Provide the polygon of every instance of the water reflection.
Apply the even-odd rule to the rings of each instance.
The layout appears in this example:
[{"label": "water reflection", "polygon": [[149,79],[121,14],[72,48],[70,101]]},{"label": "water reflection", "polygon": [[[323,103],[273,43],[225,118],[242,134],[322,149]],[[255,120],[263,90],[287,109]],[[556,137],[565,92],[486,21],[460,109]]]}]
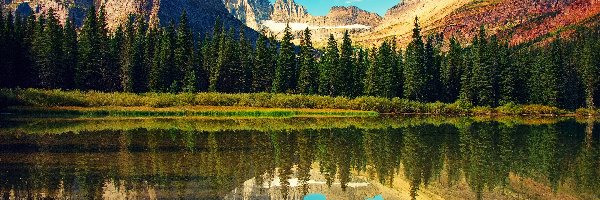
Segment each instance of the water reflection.
[{"label": "water reflection", "polygon": [[298,199],[309,193],[323,193],[333,199],[362,199],[382,193],[385,199],[419,198],[504,199],[596,199],[600,198],[600,138],[598,123],[565,120],[554,123],[530,124],[460,119],[450,123],[412,123],[406,126],[356,126],[292,129],[253,130],[249,129],[209,130],[182,127],[114,129],[108,127],[48,134],[28,132],[16,125],[0,129],[0,196],[6,198],[101,198],[118,199],[131,198],[154,199],[174,198],[193,199]]}]

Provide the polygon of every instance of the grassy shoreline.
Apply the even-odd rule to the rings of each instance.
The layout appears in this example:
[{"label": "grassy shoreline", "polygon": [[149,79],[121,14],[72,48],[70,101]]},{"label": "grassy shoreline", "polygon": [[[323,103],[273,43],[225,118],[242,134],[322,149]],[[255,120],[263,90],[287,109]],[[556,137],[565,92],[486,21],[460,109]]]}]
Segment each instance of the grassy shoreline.
[{"label": "grassy shoreline", "polygon": [[457,116],[596,116],[600,114],[597,110],[581,109],[570,111],[543,105],[522,105],[510,104],[495,108],[485,107],[476,107],[462,102],[448,103],[424,103],[397,98],[361,97],[351,99],[344,97],[334,97],[311,95],[303,95],[260,93],[234,94],[210,93],[199,93],[195,94],[185,93],[178,94],[162,93],[146,93],[142,94],[124,93],[112,93],[33,89],[0,89],[0,112],[9,112],[21,114],[58,116],[56,115],[66,115],[94,117],[113,116],[215,116],[228,117],[233,116],[266,117],[321,116],[374,116],[378,114],[444,115]]}]

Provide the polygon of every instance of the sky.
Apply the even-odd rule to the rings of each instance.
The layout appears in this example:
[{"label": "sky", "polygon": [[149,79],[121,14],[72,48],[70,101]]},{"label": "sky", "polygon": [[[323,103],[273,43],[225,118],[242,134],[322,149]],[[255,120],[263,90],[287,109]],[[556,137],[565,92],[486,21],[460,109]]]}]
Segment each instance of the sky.
[{"label": "sky", "polygon": [[[399,3],[399,0],[295,0],[296,3],[305,6],[311,15],[320,16],[326,15],[329,11],[332,6],[349,6],[353,5],[365,10],[372,12],[378,13],[379,15],[383,16],[388,9]],[[276,0],[269,0],[273,3]]]}]

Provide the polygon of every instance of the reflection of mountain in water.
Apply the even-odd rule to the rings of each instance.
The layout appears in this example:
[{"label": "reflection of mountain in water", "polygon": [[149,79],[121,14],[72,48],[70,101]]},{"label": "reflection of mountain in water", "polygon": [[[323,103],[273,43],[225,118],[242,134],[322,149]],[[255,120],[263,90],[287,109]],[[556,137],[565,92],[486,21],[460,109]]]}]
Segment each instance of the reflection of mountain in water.
[{"label": "reflection of mountain in water", "polygon": [[546,125],[531,125],[491,122],[476,122],[466,119],[450,124],[437,124],[417,123],[413,125],[391,128],[359,128],[351,126],[343,128],[312,128],[296,130],[236,130],[207,132],[181,127],[154,129],[141,128],[112,131],[109,126],[104,130],[65,132],[61,134],[28,134],[25,127],[0,128],[0,196],[20,199],[48,197],[57,198],[96,198],[100,197],[158,199],[186,198],[191,199],[227,199],[244,196],[253,199],[258,198],[293,199],[312,192],[323,193],[334,199],[354,199],[383,194],[385,199],[435,195],[441,197],[499,199],[519,197],[524,199],[548,197],[561,199],[568,198],[594,199],[600,197],[600,135],[593,123],[587,125],[569,121]]}]

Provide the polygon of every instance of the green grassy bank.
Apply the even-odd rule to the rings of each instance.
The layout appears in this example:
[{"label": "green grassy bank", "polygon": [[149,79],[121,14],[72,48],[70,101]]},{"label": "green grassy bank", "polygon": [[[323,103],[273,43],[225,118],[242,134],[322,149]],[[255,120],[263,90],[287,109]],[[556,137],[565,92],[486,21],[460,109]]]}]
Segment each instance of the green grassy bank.
[{"label": "green grassy bank", "polygon": [[[29,89],[0,89],[0,110],[28,114],[74,115],[95,116],[255,116],[265,116],[280,117],[304,115],[376,115],[376,113],[452,115],[564,115],[597,115],[600,111],[583,109],[575,111],[568,111],[554,107],[539,105],[520,105],[510,104],[495,108],[485,107],[475,107],[467,103],[458,102],[452,103],[423,103],[397,98],[360,97],[352,99],[344,97],[335,97],[308,95],[275,94],[265,93],[237,94],[207,93],[190,94],[150,93],[139,94],[127,93],[114,93]],[[217,108],[206,109],[206,107],[219,107]],[[277,109],[263,109],[265,108],[279,108]]]}]

